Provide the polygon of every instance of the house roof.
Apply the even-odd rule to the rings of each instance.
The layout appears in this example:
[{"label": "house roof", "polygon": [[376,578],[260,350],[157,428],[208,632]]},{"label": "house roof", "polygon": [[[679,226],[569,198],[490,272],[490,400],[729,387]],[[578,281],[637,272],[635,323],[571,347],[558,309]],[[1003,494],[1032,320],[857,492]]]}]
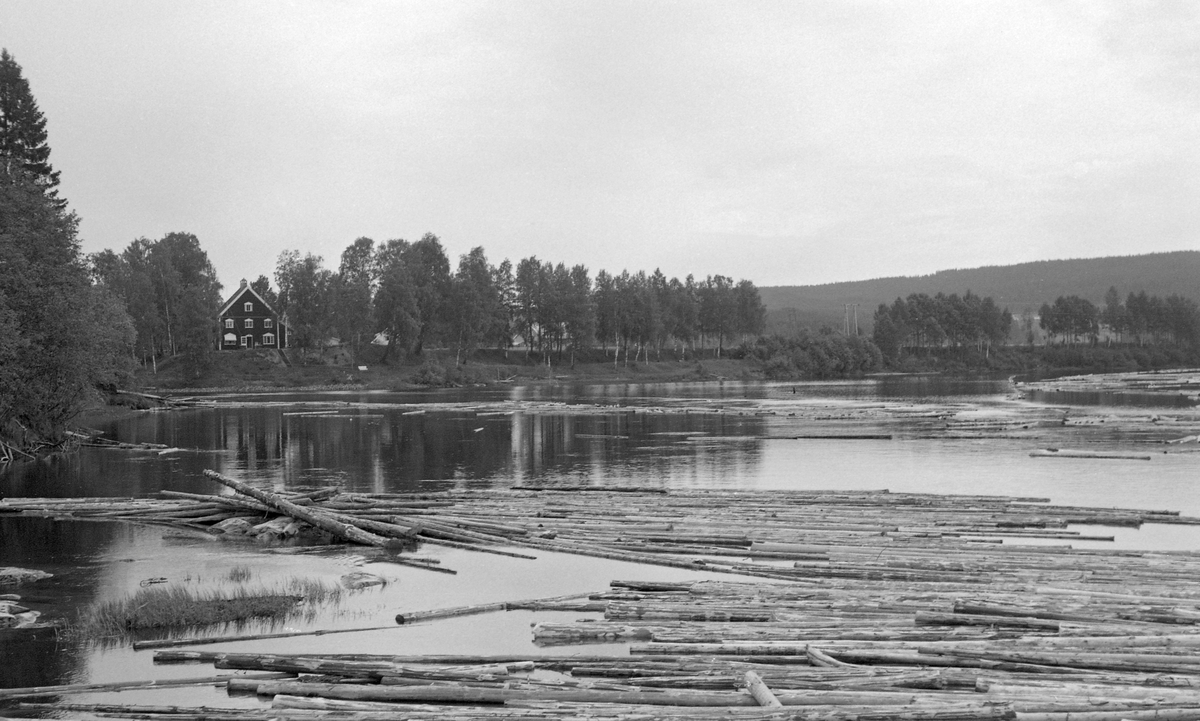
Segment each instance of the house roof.
[{"label": "house roof", "polygon": [[246,284],[239,287],[222,307],[219,312],[218,316],[224,315],[247,290],[272,313],[276,315],[279,315],[263,297],[253,289],[250,285]]}]

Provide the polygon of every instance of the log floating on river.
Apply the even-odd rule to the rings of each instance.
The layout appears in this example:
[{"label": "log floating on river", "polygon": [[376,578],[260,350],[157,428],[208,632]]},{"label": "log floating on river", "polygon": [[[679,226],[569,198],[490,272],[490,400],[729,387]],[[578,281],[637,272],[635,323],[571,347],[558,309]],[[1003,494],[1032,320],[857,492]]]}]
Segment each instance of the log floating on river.
[{"label": "log floating on river", "polygon": [[1030,453],[1030,457],[1045,457],[1091,459],[1138,460],[1151,461],[1151,455],[1145,454],[1110,451],[1101,451],[1049,448],[1036,450]]}]

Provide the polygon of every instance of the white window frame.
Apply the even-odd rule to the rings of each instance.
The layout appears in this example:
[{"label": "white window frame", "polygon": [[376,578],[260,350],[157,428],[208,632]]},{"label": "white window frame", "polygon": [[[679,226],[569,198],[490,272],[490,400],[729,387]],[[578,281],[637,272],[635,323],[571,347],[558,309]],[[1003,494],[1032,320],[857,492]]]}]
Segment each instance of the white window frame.
[{"label": "white window frame", "polygon": [[244,305],[244,312],[253,312],[253,303],[251,302],[245,302]]},{"label": "white window frame", "polygon": [[250,318],[246,318],[244,322],[244,328],[253,328],[254,326],[254,320]]},{"label": "white window frame", "polygon": [[248,335],[243,335],[240,339],[240,346],[244,348],[250,347],[253,341],[252,336]]},{"label": "white window frame", "polygon": [[225,321],[225,328],[229,329],[233,329],[235,326],[234,320],[231,318],[227,318]]},{"label": "white window frame", "polygon": [[262,345],[266,346],[271,345],[275,345],[275,337],[273,333],[264,333],[262,337]]},{"label": "white window frame", "polygon": [[265,319],[264,318],[263,327],[266,328],[272,328],[273,326],[273,320],[269,318]]}]

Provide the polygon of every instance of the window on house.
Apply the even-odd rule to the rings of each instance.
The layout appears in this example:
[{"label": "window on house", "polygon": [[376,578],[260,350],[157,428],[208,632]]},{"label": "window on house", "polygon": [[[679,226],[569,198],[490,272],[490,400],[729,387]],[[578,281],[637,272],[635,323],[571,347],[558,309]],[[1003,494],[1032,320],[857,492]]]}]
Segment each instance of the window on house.
[{"label": "window on house", "polygon": [[253,303],[251,302],[248,302],[244,303],[244,311],[247,312],[252,312],[253,310]]},{"label": "window on house", "polygon": [[224,345],[236,345],[238,341],[236,336],[232,333],[227,333],[224,337]]},{"label": "window on house", "polygon": [[226,319],[225,322],[225,327],[229,329],[235,328],[234,327],[234,320],[232,319]]},{"label": "window on house", "polygon": [[248,335],[243,335],[240,340],[240,345],[243,347],[249,347],[252,343],[252,337]]},{"label": "window on house", "polygon": [[246,319],[244,322],[244,327],[247,328],[252,328],[254,327],[254,323],[253,319]]},{"label": "window on house", "polygon": [[274,334],[270,333],[265,333],[262,338],[262,345],[275,345],[275,338]]},{"label": "window on house", "polygon": [[268,319],[264,319],[264,328],[272,328],[273,326],[273,320],[269,318]]}]

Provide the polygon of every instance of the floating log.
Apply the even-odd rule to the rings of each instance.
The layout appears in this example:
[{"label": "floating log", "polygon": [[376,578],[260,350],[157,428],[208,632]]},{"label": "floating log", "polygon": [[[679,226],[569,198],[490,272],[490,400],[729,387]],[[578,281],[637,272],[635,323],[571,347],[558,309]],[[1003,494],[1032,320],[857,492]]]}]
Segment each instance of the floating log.
[{"label": "floating log", "polygon": [[1151,460],[1151,455],[1131,453],[1064,449],[1049,448],[1032,451],[1029,456],[1036,457],[1078,458],[1085,459],[1108,459],[1141,460],[1147,461]]},{"label": "floating log", "polygon": [[[439,686],[315,684],[291,681],[261,683],[258,687],[260,695],[318,696],[325,698],[362,701],[384,701],[398,703],[437,703],[502,704],[514,701],[558,701],[582,703],[606,703],[685,707],[756,706],[760,704],[752,695],[740,693],[660,690],[627,691],[581,688],[568,689],[551,687],[529,688],[467,686],[461,685]],[[773,694],[783,706],[855,705],[860,706],[903,706],[933,699],[915,692],[881,692],[796,691]]]},{"label": "floating log", "polygon": [[17,706],[20,710],[41,712],[52,711],[80,712],[106,717],[152,719],[156,718],[169,719],[176,721],[238,721],[242,719],[268,719],[275,715],[266,710],[259,710],[239,708],[202,707],[190,707],[155,705],[56,703],[19,702]]},{"label": "floating log", "polygon": [[763,439],[776,440],[893,440],[893,434],[877,433],[865,433],[863,434],[820,434],[798,435],[774,435],[764,436]]},{"label": "floating log", "polygon": [[422,611],[414,611],[397,614],[395,618],[396,623],[400,625],[409,624],[420,621],[480,614],[511,609],[536,608],[542,605],[551,604],[562,601],[586,599],[595,592],[588,592],[579,594],[574,594],[537,599],[530,599],[507,602],[497,602]]},{"label": "floating log", "polygon": [[175,639],[157,639],[136,641],[132,644],[133,650],[152,650],[176,647],[222,643],[237,641],[251,641],[308,636],[320,636],[333,634],[350,633],[369,631],[390,630],[396,629],[394,625],[345,629],[319,629],[308,631],[302,631],[226,636],[191,637]]},{"label": "floating log", "polygon": [[[0,689],[0,700],[86,693],[101,691],[160,688],[173,688],[191,686],[224,686],[232,676],[221,675],[215,676],[169,679],[126,681],[88,684],[69,684],[49,686]],[[276,680],[293,677],[293,674],[280,673],[257,675],[256,680]]]}]

